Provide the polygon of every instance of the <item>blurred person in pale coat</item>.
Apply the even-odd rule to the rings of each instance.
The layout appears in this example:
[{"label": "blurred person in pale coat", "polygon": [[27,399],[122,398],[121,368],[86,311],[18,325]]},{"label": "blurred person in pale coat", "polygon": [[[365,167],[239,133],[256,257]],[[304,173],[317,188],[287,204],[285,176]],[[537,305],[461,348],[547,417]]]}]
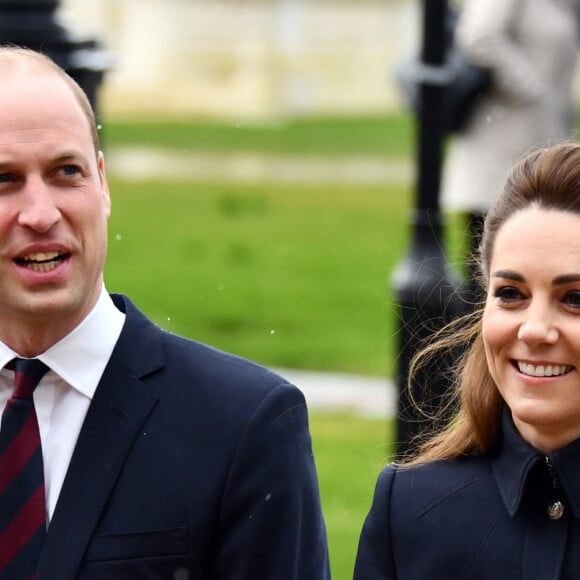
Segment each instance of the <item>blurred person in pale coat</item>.
[{"label": "blurred person in pale coat", "polygon": [[524,153],[531,148],[567,140],[573,133],[575,107],[574,82],[579,41],[579,14],[580,0],[465,0],[461,7],[455,38],[458,45],[472,62],[490,68],[493,86],[479,101],[463,130],[451,140],[443,170],[441,206],[446,211],[462,213],[468,217],[472,250],[477,247],[483,217],[499,193],[511,166]]}]

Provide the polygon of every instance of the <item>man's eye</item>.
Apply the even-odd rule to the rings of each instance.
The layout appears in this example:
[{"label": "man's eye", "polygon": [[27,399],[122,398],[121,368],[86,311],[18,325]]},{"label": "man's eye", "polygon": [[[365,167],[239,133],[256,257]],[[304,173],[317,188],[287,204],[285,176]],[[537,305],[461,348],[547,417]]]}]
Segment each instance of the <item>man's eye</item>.
[{"label": "man's eye", "polygon": [[521,291],[517,288],[513,286],[502,286],[494,291],[494,297],[498,298],[501,302],[513,302],[522,299],[523,295]]},{"label": "man's eye", "polygon": [[80,168],[78,166],[74,165],[66,165],[61,168],[61,170],[63,174],[68,176],[70,175],[74,175],[80,172]]},{"label": "man's eye", "polygon": [[11,174],[7,173],[0,173],[0,183],[8,183],[10,182],[12,178]]}]

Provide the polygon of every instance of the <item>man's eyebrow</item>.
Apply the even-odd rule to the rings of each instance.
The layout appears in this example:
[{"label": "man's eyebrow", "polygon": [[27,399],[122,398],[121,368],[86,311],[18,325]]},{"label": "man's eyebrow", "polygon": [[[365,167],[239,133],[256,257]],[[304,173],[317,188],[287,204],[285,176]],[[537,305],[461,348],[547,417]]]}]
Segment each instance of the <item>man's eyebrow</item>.
[{"label": "man's eyebrow", "polygon": [[60,162],[72,160],[84,160],[85,156],[79,152],[70,150],[72,151],[64,151],[57,154],[53,157],[52,162]]},{"label": "man's eyebrow", "polygon": [[[57,162],[75,159],[83,160],[87,157],[83,152],[72,149],[67,149],[59,152],[56,152],[52,155],[47,156],[48,162]],[[0,154],[0,165],[9,165],[20,164],[23,160],[21,156],[5,155]]]}]

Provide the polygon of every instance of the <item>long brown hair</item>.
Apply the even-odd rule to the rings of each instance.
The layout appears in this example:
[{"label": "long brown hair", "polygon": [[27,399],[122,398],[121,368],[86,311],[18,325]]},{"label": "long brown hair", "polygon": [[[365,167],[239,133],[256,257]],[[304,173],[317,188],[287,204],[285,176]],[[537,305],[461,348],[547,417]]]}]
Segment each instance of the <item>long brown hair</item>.
[{"label": "long brown hair", "polygon": [[[449,405],[456,405],[457,410],[446,427],[420,445],[417,454],[407,465],[471,454],[484,453],[492,449],[498,440],[503,400],[489,372],[481,333],[482,307],[458,321],[453,322],[437,335],[437,339],[417,354],[411,364],[409,376],[409,385],[422,366],[444,351],[463,346],[465,353],[459,362]],[[535,150],[525,156],[513,167],[499,198],[487,215],[478,255],[481,283],[485,289],[488,285],[489,267],[498,231],[506,221],[518,211],[533,206],[543,209],[569,212],[580,216],[580,144],[565,143]]]}]

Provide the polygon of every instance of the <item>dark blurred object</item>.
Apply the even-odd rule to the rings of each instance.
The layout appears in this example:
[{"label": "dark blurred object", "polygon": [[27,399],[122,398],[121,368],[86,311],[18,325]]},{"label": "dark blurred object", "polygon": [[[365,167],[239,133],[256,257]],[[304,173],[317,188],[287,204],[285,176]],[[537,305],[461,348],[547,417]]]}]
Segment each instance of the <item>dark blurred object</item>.
[{"label": "dark blurred object", "polygon": [[421,56],[421,67],[432,74],[422,76],[418,85],[418,154],[417,203],[411,219],[412,235],[411,247],[407,255],[397,267],[392,278],[392,284],[399,303],[399,365],[397,378],[399,397],[397,444],[396,454],[401,457],[408,453],[416,436],[433,425],[431,421],[426,421],[413,405],[413,400],[418,402],[422,408],[436,409],[450,388],[446,374],[438,365],[444,361],[434,361],[434,366],[425,366],[416,384],[412,385],[412,396],[406,387],[410,361],[432,332],[464,311],[465,303],[461,300],[459,279],[451,270],[443,250],[442,220],[439,208],[439,193],[442,159],[442,146],[445,133],[443,114],[445,103],[445,84],[438,80],[440,75],[445,76],[446,27],[447,4],[445,0],[423,0],[423,42]]},{"label": "dark blurred object", "polygon": [[97,111],[97,93],[105,72],[112,62],[111,56],[104,52],[96,40],[79,36],[68,30],[60,23],[56,14],[59,4],[59,0],[0,0],[0,44],[14,44],[40,52],[49,56],[75,79],[86,93],[93,107]]},{"label": "dark blurred object", "polygon": [[444,53],[443,66],[435,68],[429,67],[415,55],[403,59],[395,69],[395,76],[406,104],[412,111],[419,112],[419,88],[422,81],[441,85],[444,90],[444,101],[442,113],[445,133],[459,132],[465,125],[478,101],[491,85],[492,77],[488,69],[476,65],[469,61],[454,41],[455,31],[458,19],[457,10],[447,7],[445,16],[444,29]]}]

